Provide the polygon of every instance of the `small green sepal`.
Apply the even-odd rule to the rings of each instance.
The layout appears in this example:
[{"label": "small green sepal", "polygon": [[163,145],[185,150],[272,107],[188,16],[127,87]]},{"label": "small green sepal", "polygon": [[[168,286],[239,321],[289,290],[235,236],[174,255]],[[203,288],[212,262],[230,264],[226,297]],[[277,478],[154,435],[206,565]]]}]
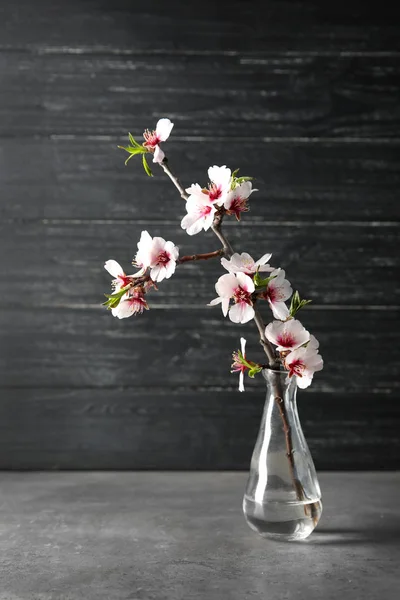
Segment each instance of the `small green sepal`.
[{"label": "small green sepal", "polygon": [[260,373],[262,371],[263,367],[257,364],[253,363],[251,364],[255,365],[248,371],[248,375],[250,378],[254,378],[256,374]]},{"label": "small green sepal", "polygon": [[103,295],[107,298],[106,302],[102,303],[102,305],[108,307],[106,308],[112,310],[110,309],[116,308],[119,304],[122,298],[128,289],[130,289],[130,286],[127,286],[116,292],[110,295],[106,294]]}]

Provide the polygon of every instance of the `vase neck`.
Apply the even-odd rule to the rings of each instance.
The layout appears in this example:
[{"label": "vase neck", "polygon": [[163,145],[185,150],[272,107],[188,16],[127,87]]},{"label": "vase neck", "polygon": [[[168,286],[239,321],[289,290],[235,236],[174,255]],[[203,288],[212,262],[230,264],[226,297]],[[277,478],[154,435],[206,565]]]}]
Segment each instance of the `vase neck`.
[{"label": "vase neck", "polygon": [[289,409],[290,407],[294,408],[296,403],[297,386],[295,377],[289,378],[287,371],[275,371],[267,369],[263,369],[262,373],[267,385],[267,392],[266,403],[273,402],[277,403],[282,402]]}]

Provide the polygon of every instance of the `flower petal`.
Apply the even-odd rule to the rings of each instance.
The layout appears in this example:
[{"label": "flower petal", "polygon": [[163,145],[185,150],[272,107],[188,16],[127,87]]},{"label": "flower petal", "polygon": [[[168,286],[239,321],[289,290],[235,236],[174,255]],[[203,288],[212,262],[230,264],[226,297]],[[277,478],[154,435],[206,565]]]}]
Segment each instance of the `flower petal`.
[{"label": "flower petal", "polygon": [[188,214],[184,216],[181,222],[181,227],[186,230],[187,235],[194,235],[200,232],[203,228],[204,220],[196,214]]},{"label": "flower petal", "polygon": [[163,142],[167,140],[170,135],[172,129],[174,125],[168,118],[161,118],[157,123],[156,128],[156,132],[157,136],[161,142]]},{"label": "flower petal", "polygon": [[171,259],[167,265],[166,263],[165,270],[165,278],[168,279],[175,273],[176,267],[176,261]]},{"label": "flower petal", "polygon": [[203,192],[201,186],[198,184],[193,184],[185,190],[189,195],[189,196],[193,196],[201,198],[209,198]]},{"label": "flower petal", "polygon": [[242,198],[246,199],[250,196],[252,192],[256,191],[258,190],[252,189],[252,183],[249,181],[245,181],[235,188],[235,193]]},{"label": "flower petal", "polygon": [[234,290],[238,287],[238,282],[236,277],[232,274],[226,274],[219,277],[219,278],[215,286],[216,291],[220,297],[230,298],[233,294]]},{"label": "flower petal", "polygon": [[317,350],[319,347],[319,342],[315,337],[314,335],[310,335],[310,339],[309,343],[307,347],[311,349]]},{"label": "flower petal", "polygon": [[308,374],[303,374],[301,377],[297,376],[296,377],[297,386],[301,389],[304,389],[310,386],[311,382],[312,383],[313,376]]},{"label": "flower petal", "polygon": [[104,267],[108,272],[111,275],[115,278],[116,278],[120,275],[124,275],[124,272],[122,268],[117,261],[116,261],[112,259],[105,262]]},{"label": "flower petal", "polygon": [[239,302],[232,306],[229,311],[229,317],[232,322],[237,323],[246,323],[251,320],[254,316],[254,311],[253,307],[244,302]]},{"label": "flower petal", "polygon": [[166,274],[166,270],[164,266],[160,265],[156,265],[151,269],[150,274],[151,279],[156,282],[160,282],[165,278]]},{"label": "flower petal", "polygon": [[240,285],[243,289],[249,293],[253,293],[255,289],[255,286],[253,281],[249,276],[242,272],[238,272],[236,275],[238,281]]},{"label": "flower petal", "polygon": [[225,258],[222,258],[221,260],[221,264],[227,271],[232,272],[234,272],[230,269],[232,269],[231,261]]},{"label": "flower petal", "polygon": [[278,319],[282,321],[286,320],[289,316],[289,310],[285,303],[286,302],[269,302],[271,310],[272,310],[274,318]]},{"label": "flower petal", "polygon": [[147,269],[147,267],[143,267],[143,268],[139,270],[139,271],[134,274],[133,273],[130,277],[134,278],[142,276],[146,271]]},{"label": "flower petal", "polygon": [[131,300],[127,299],[120,302],[116,309],[112,309],[112,314],[118,318],[120,319],[127,318],[133,315],[135,307],[133,302]]},{"label": "flower petal", "polygon": [[272,256],[272,254],[264,254],[261,258],[256,261],[255,265],[260,267],[268,262]]},{"label": "flower petal", "polygon": [[208,302],[207,306],[213,306],[221,303],[223,299],[224,298],[218,297],[214,299],[209,303]]},{"label": "flower petal", "polygon": [[178,258],[179,254],[179,250],[177,246],[171,241],[167,241],[165,244],[165,250],[169,253],[171,257],[175,260]]},{"label": "flower petal", "polygon": [[213,207],[211,212],[204,218],[204,222],[203,227],[204,231],[206,231],[211,227],[213,222],[216,209]]},{"label": "flower petal", "polygon": [[153,159],[153,163],[162,163],[163,160],[165,156],[165,154],[158,144],[155,148]]},{"label": "flower petal", "polygon": [[224,165],[220,167],[215,165],[208,169],[208,176],[210,181],[215,184],[220,185],[226,192],[230,188],[231,180],[231,170]]},{"label": "flower petal", "polygon": [[242,337],[240,339],[242,355],[244,356],[245,354],[246,339]]},{"label": "flower petal", "polygon": [[244,384],[244,374],[242,370],[239,375],[239,390],[240,392],[244,392],[245,391]]},{"label": "flower petal", "polygon": [[228,313],[230,300],[229,298],[222,298],[222,311],[224,316],[226,317]]}]

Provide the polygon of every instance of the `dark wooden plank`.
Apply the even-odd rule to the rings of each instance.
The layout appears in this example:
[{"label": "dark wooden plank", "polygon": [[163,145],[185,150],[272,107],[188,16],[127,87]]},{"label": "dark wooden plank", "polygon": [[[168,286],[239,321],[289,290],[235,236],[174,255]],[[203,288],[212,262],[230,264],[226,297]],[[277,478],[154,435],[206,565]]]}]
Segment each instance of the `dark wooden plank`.
[{"label": "dark wooden plank", "polygon": [[[101,304],[104,293],[109,293],[111,278],[103,268],[104,262],[112,257],[122,264],[127,273],[137,271],[131,264],[142,229],[147,229],[152,236],[159,235],[179,245],[181,255],[213,251],[221,246],[211,232],[189,237],[179,225],[183,204],[175,222],[111,222],[81,221],[75,222],[53,221],[17,223],[6,223],[0,226],[0,254],[12,256],[12,260],[4,261],[0,274],[2,306],[27,306],[25,291],[29,290],[31,306],[54,306],[77,304]],[[314,222],[269,225],[267,220],[248,225],[244,222],[237,224],[233,216],[226,227],[226,232],[236,250],[249,252],[255,260],[268,251],[274,254],[270,264],[284,268],[295,289],[300,289],[303,296],[311,298],[315,304],[360,305],[400,305],[400,284],[396,281],[400,260],[397,253],[399,226],[370,227],[365,225],[349,226],[342,223],[317,226]],[[160,284],[159,291],[149,294],[149,303],[187,306],[193,303],[204,307],[215,295],[214,286],[219,276],[226,272],[218,259],[180,265],[171,279]]]},{"label": "dark wooden plank", "polygon": [[[260,385],[251,393],[241,394],[237,391],[195,390],[155,390],[135,388],[106,390],[82,389],[69,390],[49,389],[3,389],[0,407],[0,468],[19,469],[248,469],[260,421],[264,398],[264,387]],[[387,394],[309,393],[299,391],[299,412],[304,431],[318,469],[394,469],[398,467],[400,413],[398,400]]]},{"label": "dark wooden plank", "polygon": [[[179,141],[179,127],[166,147],[172,163],[186,186],[195,181],[206,184],[207,168],[213,164],[226,164],[232,168],[241,167],[241,173],[256,177],[255,185],[260,191],[252,196],[252,211],[245,217],[258,219],[268,217],[269,221],[291,220],[386,221],[399,219],[398,192],[400,185],[400,142],[384,143],[349,143],[342,141],[317,143],[304,141],[286,142],[264,142],[260,138],[251,142],[210,140]],[[70,139],[34,140],[0,139],[0,213],[3,218],[144,219],[175,219],[182,209],[181,200],[168,180],[155,169],[155,178],[149,179],[138,162],[124,166],[124,155],[116,146],[126,142],[126,137],[108,139]]]},{"label": "dark wooden plank", "polygon": [[398,99],[400,80],[400,62],[398,57],[333,56],[289,57],[279,54],[256,60],[235,56],[186,56],[178,59],[174,56],[103,56],[30,54],[0,51],[0,71],[2,76],[0,136],[41,136],[50,134],[107,135],[125,134],[128,128],[139,131],[154,113],[163,112],[173,118],[180,136],[199,135],[256,138],[269,136],[290,137],[352,136],[363,137],[394,137],[400,135],[400,110]]},{"label": "dark wooden plank", "polygon": [[[91,310],[16,308],[2,311],[0,315],[0,361],[1,385],[7,387],[71,387],[178,386],[217,386],[236,385],[237,377],[230,374],[231,352],[239,346],[239,337],[244,335],[248,340],[248,355],[261,362],[265,359],[258,342],[254,323],[238,326],[225,319],[218,308],[198,308],[194,306],[192,310],[162,309],[145,312],[140,317],[119,321],[105,311]],[[320,340],[326,368],[315,379],[313,390],[338,393],[363,392],[384,392],[398,389],[399,348],[397,342],[399,311],[353,311],[309,310],[303,314],[302,321]]]},{"label": "dark wooden plank", "polygon": [[396,4],[385,6],[384,12],[357,2],[329,4],[312,1],[295,1],[269,0],[265,2],[244,2],[240,0],[214,2],[209,0],[199,3],[183,3],[179,0],[172,0],[167,3],[149,0],[142,4],[128,0],[71,0],[67,3],[57,0],[37,0],[34,4],[28,0],[18,0],[12,3],[2,3],[0,7],[1,39],[3,45],[18,46],[37,45],[46,47],[61,46],[82,51],[95,46],[99,52],[111,46],[122,49],[171,50],[263,50],[268,48],[285,50],[370,51],[392,50],[398,48],[398,11]]}]

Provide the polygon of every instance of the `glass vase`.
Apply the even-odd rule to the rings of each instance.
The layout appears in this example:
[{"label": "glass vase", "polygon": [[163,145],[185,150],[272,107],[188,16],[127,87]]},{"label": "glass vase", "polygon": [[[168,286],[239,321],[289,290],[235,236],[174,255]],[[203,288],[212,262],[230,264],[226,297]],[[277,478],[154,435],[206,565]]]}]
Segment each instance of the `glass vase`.
[{"label": "glass vase", "polygon": [[261,425],[251,461],[250,472],[243,500],[243,511],[248,525],[255,531],[264,537],[287,541],[306,539],[317,525],[322,512],[321,493],[313,461],[307,444],[303,434],[297,411],[296,396],[297,386],[295,377],[289,378],[287,372],[264,369],[263,375],[267,383],[267,395]]}]

